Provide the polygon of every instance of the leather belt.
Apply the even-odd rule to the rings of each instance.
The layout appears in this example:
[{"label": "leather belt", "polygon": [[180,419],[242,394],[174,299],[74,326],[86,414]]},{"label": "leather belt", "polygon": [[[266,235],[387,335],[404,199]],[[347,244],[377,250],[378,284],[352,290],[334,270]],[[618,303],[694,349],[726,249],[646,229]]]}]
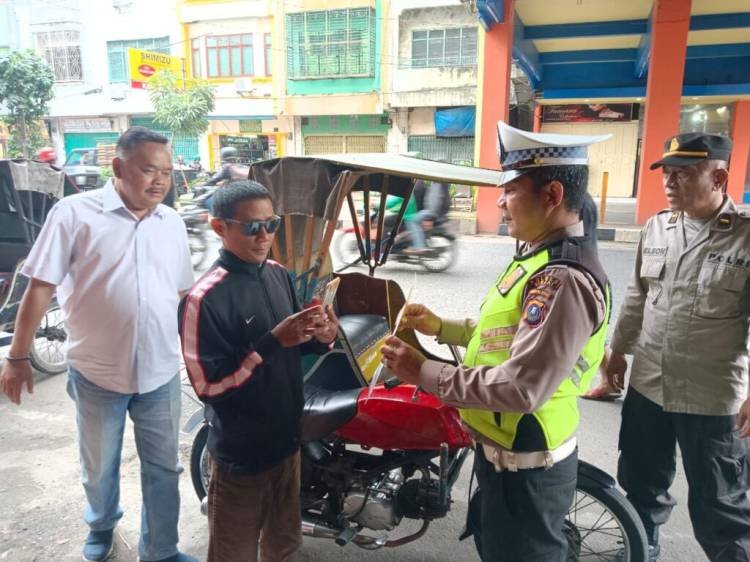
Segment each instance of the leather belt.
[{"label": "leather belt", "polygon": [[530,469],[541,468],[549,469],[555,464],[565,459],[575,451],[577,444],[577,438],[573,437],[557,448],[549,451],[521,452],[515,452],[494,446],[481,443],[482,448],[485,458],[494,465],[496,472],[500,472],[505,470],[513,472]]}]

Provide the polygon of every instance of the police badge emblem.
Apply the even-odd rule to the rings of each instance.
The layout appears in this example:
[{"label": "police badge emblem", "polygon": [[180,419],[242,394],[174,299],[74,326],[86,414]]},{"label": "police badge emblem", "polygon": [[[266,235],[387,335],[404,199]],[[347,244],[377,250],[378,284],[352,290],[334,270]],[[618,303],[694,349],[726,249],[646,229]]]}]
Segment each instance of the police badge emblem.
[{"label": "police badge emblem", "polygon": [[676,137],[671,140],[669,147],[669,151],[672,152],[679,150],[679,142],[677,138]]}]

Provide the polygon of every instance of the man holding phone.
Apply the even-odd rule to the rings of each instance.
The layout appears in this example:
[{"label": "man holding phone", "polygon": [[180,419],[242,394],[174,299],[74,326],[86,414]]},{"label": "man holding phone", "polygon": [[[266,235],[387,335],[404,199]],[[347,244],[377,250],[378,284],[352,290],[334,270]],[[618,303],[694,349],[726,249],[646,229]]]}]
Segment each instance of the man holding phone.
[{"label": "man holding phone", "polygon": [[338,321],[330,306],[313,306],[302,311],[287,269],[267,257],[281,218],[275,215],[270,193],[256,181],[244,180],[230,183],[215,193],[211,226],[224,243],[218,260],[200,279],[180,304],[179,320],[184,359],[190,380],[199,398],[206,404],[206,415],[210,428],[207,442],[212,468],[208,494],[209,542],[208,561],[257,561],[259,544],[263,560],[294,560],[301,543],[300,488],[300,446],[303,399],[301,353],[326,353],[336,336]]}]

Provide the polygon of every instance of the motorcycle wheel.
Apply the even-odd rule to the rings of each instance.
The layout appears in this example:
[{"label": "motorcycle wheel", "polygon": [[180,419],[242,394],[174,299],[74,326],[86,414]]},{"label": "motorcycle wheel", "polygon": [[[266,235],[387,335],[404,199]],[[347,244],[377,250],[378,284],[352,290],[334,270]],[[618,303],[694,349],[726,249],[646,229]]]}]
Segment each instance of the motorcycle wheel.
[{"label": "motorcycle wheel", "polygon": [[441,272],[450,268],[456,260],[456,247],[457,243],[455,239],[450,238],[444,234],[427,235],[426,243],[431,252],[429,255],[421,256],[420,261],[422,266],[430,272]]},{"label": "motorcycle wheel", "polygon": [[646,562],[648,558],[648,545],[645,531],[637,513],[622,493],[615,488],[583,485],[580,482],[576,489],[575,500],[566,518],[564,530],[569,543],[567,562],[608,560],[627,562]]},{"label": "motorcycle wheel", "polygon": [[30,355],[31,364],[37,370],[48,375],[56,375],[64,372],[67,368],[63,345],[67,336],[63,324],[63,314],[60,307],[56,305],[47,310],[33,340]]},{"label": "motorcycle wheel", "polygon": [[361,258],[357,241],[356,234],[353,232],[342,232],[337,236],[334,247],[334,251],[339,264],[338,270],[339,269],[353,265]]},{"label": "motorcycle wheel", "polygon": [[192,483],[198,499],[202,501],[207,494],[210,475],[208,460],[208,451],[206,446],[209,427],[204,423],[196,434],[192,445],[190,459],[190,471]]},{"label": "motorcycle wheel", "polygon": [[205,263],[208,253],[208,241],[205,231],[201,228],[188,228],[188,239],[192,265],[194,269],[198,269]]}]

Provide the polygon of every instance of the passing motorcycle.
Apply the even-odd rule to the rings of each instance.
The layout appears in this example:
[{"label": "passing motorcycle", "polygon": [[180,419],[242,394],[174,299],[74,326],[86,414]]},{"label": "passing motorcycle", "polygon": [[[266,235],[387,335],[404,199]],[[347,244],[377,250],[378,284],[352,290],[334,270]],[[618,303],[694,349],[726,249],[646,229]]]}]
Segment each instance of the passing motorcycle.
[{"label": "passing motorcycle", "polygon": [[[426,248],[421,252],[416,253],[407,251],[411,243],[409,232],[404,229],[397,234],[389,255],[390,259],[402,263],[410,263],[420,265],[430,272],[441,272],[450,268],[456,260],[457,254],[457,244],[456,237],[447,229],[447,219],[443,218],[435,221],[424,221],[423,226],[425,233]],[[359,239],[353,227],[341,228],[335,243],[334,250],[337,258],[342,265],[342,270],[361,261],[360,239],[366,244],[364,224],[359,224]],[[371,228],[369,240],[370,252],[374,250],[377,237],[377,220],[374,216],[371,221]]]}]

